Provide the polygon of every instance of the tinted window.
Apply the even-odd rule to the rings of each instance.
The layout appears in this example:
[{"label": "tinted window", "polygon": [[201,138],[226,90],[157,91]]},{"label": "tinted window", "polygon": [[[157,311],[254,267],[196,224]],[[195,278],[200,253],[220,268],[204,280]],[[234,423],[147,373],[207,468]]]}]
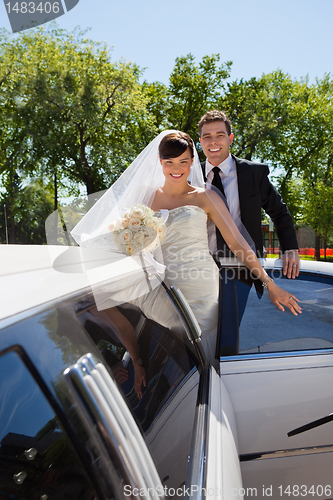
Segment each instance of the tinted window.
[{"label": "tinted window", "polygon": [[[76,306],[77,317],[104,356],[142,431],[162,481],[170,487],[177,487],[185,482],[191,441],[199,377],[197,371],[195,357],[177,312],[165,289],[153,290],[154,300],[149,296],[131,303],[126,303],[119,306],[98,311],[93,301],[80,302]],[[130,331],[134,332],[138,342],[139,352],[146,374],[146,385],[140,400],[134,390],[134,372],[132,360],[125,346]],[[157,307],[156,294],[161,307]]]},{"label": "tinted window", "polygon": [[16,352],[9,352],[0,357],[0,400],[1,404],[0,421],[0,497],[24,500],[38,499],[47,500],[55,499],[92,500],[97,498],[76,454],[59,420],[33,377]]},{"label": "tinted window", "polygon": [[276,281],[279,285],[298,298],[303,312],[295,318],[288,309],[283,313],[272,304],[266,292],[260,301],[254,289],[251,289],[246,309],[240,327],[240,353],[272,352],[329,348],[333,348],[333,289],[331,280],[307,275],[303,275],[294,280],[281,279]]}]

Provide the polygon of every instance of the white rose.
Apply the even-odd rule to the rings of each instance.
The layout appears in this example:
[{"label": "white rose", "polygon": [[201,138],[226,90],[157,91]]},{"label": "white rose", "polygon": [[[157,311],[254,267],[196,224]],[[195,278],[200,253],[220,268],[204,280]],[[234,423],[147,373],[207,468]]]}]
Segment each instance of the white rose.
[{"label": "white rose", "polygon": [[130,229],[134,229],[134,230],[139,228],[140,226],[140,219],[136,218],[132,218],[132,216],[129,221],[128,225]]},{"label": "white rose", "polygon": [[133,236],[133,243],[135,243],[139,245],[142,245],[144,240],[144,234],[141,232],[136,232]]},{"label": "white rose", "polygon": [[122,220],[122,226],[125,230],[129,225],[129,221],[130,221],[129,217],[123,217]]},{"label": "white rose", "polygon": [[133,255],[135,252],[135,247],[130,244],[129,243],[126,247],[125,253],[127,253],[129,255]]},{"label": "white rose", "polygon": [[150,220],[148,220],[146,224],[148,228],[149,227],[155,229],[156,227],[156,222],[152,219]]},{"label": "white rose", "polygon": [[132,238],[132,233],[130,230],[126,229],[124,229],[118,236],[118,240],[120,244],[126,244],[130,242]]},{"label": "white rose", "polygon": [[118,218],[115,223],[115,230],[119,230],[124,229],[123,223],[122,219]]},{"label": "white rose", "polygon": [[138,208],[133,208],[130,213],[130,217],[132,218],[139,219],[143,219],[144,217],[144,213],[142,209]]}]

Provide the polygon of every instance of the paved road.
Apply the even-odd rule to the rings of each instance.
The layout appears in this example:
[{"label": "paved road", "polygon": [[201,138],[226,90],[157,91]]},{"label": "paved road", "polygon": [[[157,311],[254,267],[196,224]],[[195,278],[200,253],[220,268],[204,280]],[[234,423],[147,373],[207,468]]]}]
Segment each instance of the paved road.
[{"label": "paved road", "polygon": [[330,285],[301,280],[290,280],[282,279],[277,283],[300,299],[300,304],[303,310],[302,314],[296,317],[288,310],[284,313],[278,310],[270,301],[266,292],[260,301],[252,288],[240,329],[240,351],[255,352],[318,348],[333,347],[333,287]]}]

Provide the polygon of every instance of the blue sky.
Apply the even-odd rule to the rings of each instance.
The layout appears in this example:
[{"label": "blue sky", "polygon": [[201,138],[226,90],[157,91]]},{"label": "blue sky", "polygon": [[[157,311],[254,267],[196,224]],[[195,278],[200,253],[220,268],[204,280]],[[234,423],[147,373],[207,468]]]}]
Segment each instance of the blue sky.
[{"label": "blue sky", "polygon": [[[220,53],[222,61],[233,60],[231,79],[258,77],[279,68],[296,79],[309,74],[310,82],[332,71],[333,53],[333,0],[228,0],[80,0],[77,6],[57,20],[60,27],[71,30],[78,25],[82,28],[91,28],[89,35],[92,39],[106,42],[109,47],[113,46],[112,61],[122,58],[137,63],[141,68],[145,68],[144,78],[149,81],[160,81],[167,83],[176,57],[192,53],[198,61],[206,54]],[[4,4],[0,3],[0,25],[10,30]]]}]

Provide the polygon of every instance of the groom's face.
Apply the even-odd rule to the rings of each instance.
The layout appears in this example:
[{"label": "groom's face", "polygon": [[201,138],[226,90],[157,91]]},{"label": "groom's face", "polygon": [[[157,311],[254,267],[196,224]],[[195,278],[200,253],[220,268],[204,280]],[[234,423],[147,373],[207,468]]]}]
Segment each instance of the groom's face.
[{"label": "groom's face", "polygon": [[200,141],[203,151],[208,160],[213,166],[217,166],[227,158],[229,154],[229,148],[232,143],[233,138],[233,134],[228,135],[225,122],[221,121],[207,122],[202,126]]}]

